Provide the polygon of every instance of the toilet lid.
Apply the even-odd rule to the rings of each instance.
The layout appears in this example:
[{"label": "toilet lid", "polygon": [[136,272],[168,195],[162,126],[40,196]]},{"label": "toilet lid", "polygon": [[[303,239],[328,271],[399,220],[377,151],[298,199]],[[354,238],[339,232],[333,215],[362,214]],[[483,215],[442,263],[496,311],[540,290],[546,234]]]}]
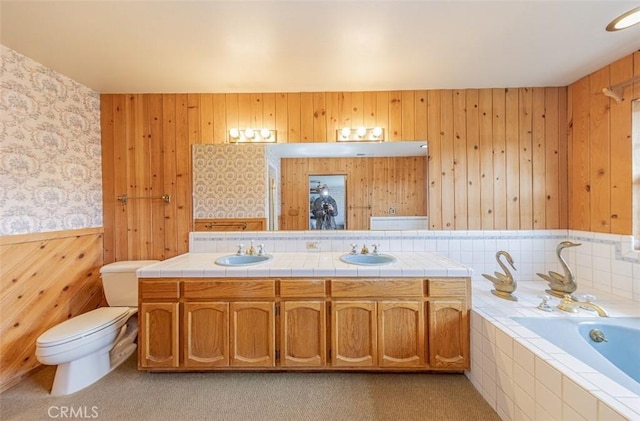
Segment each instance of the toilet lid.
[{"label": "toilet lid", "polygon": [[78,339],[106,328],[118,322],[129,315],[129,307],[103,307],[85,313],[63,322],[53,327],[41,335],[37,340],[37,345],[43,347],[55,346],[60,344]]}]

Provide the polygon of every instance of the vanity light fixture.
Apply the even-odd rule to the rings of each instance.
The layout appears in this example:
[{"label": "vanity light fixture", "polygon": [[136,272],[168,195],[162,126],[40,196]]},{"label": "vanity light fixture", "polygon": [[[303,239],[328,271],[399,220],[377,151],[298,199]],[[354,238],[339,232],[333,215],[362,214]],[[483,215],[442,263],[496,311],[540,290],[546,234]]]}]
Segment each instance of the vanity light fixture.
[{"label": "vanity light fixture", "polygon": [[380,127],[369,128],[363,127],[351,128],[346,127],[337,130],[336,137],[337,141],[351,141],[355,142],[359,141],[364,142],[380,142],[384,141],[384,129]]},{"label": "vanity light fixture", "polygon": [[607,25],[606,30],[611,32],[614,31],[622,30],[637,24],[640,23],[640,7],[637,7],[621,15],[616,18]]},{"label": "vanity light fixture", "polygon": [[264,128],[260,129],[247,128],[243,129],[233,128],[229,130],[228,137],[229,143],[277,143],[277,131]]}]

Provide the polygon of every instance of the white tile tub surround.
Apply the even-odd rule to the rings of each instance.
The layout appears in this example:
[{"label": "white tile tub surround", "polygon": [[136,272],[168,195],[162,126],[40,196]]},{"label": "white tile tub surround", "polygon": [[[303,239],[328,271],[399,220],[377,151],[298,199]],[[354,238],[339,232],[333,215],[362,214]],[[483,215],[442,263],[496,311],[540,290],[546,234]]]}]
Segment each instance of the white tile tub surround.
[{"label": "white tile tub surround", "polygon": [[536,230],[532,231],[305,231],[223,232],[217,233],[195,232],[190,234],[190,252],[234,253],[239,243],[249,246],[251,239],[256,244],[264,243],[267,253],[300,252],[348,252],[352,243],[357,244],[359,251],[365,242],[370,249],[372,244],[379,243],[381,252],[395,253],[402,252],[435,252],[446,256],[473,269],[473,280],[489,283],[481,275],[501,270],[495,259],[496,251],[507,250],[513,257],[517,270],[513,273],[518,282],[541,280],[535,273],[546,273],[551,270],[562,272],[555,250],[558,243],[565,240],[580,242],[582,246],[564,249],[563,255],[577,277],[579,292],[592,293],[597,296],[599,291],[640,301],[640,253],[633,250],[633,238],[629,236],[562,230]]},{"label": "white tile tub surround", "polygon": [[[540,311],[535,307],[542,301],[539,297],[546,286],[545,281],[534,281],[521,284],[515,294],[519,299],[518,303],[502,300],[490,294],[490,286],[480,282],[473,282],[473,308],[471,316],[471,370],[465,374],[503,420],[590,420],[599,421],[640,420],[640,397],[605,377],[511,319],[515,316],[540,317],[572,317],[595,318],[594,313],[582,310],[575,315],[556,311],[549,313]],[[612,317],[640,316],[640,310],[636,302],[609,294],[602,293],[598,300],[609,312]],[[560,301],[553,298],[552,305],[556,305]]]}]

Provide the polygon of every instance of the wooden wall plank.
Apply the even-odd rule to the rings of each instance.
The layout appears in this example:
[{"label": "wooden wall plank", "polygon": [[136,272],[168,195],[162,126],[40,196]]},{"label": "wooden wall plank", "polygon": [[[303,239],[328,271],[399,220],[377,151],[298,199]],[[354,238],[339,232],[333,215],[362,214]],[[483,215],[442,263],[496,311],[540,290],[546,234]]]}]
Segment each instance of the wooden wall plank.
[{"label": "wooden wall plank", "polygon": [[610,196],[610,160],[603,157],[610,157],[609,120],[609,99],[600,93],[603,86],[609,86],[609,68],[606,67],[589,76],[589,129],[590,139],[589,172],[591,197],[590,204],[590,230],[597,232],[610,232],[611,227]]},{"label": "wooden wall plank", "polygon": [[469,89],[466,93],[466,143],[467,179],[467,228],[473,230],[482,230],[481,197],[480,153],[480,132],[479,109],[479,92],[475,89]]},{"label": "wooden wall plank", "polygon": [[297,143],[301,142],[301,97],[300,93],[289,93],[288,96],[287,112],[288,114],[288,143]]},{"label": "wooden wall plank", "polygon": [[442,179],[442,190],[441,198],[442,220],[442,229],[447,230],[451,230],[456,229],[455,218],[455,211],[454,166],[454,116],[453,91],[447,90],[443,90],[440,97],[441,101],[440,130],[441,135],[440,140]]},{"label": "wooden wall plank", "polygon": [[308,93],[304,92],[300,94],[300,141],[306,143],[311,142],[315,142],[314,135],[314,112],[313,93]]},{"label": "wooden wall plank", "polygon": [[205,144],[210,144],[214,143],[214,119],[213,94],[200,94],[200,108],[201,106],[200,115],[200,141]]},{"label": "wooden wall plank", "polygon": [[508,89],[505,93],[505,102],[506,124],[505,128],[506,174],[506,186],[507,200],[506,205],[507,229],[518,229],[520,225],[520,152],[519,137],[520,133],[519,122],[520,113],[519,98],[519,89]]},{"label": "wooden wall plank", "polygon": [[569,129],[569,116],[570,102],[568,99],[568,88],[563,88],[559,90],[558,122],[559,144],[558,152],[559,168],[558,181],[559,179],[559,224],[558,228],[562,228],[569,227],[568,221],[569,213],[568,209],[569,203],[568,154],[568,146],[571,133]]},{"label": "wooden wall plank", "polygon": [[[559,175],[561,170],[560,167],[560,139],[561,131],[559,130],[560,120],[559,110],[560,104],[559,88],[545,88],[544,121],[544,136],[542,140],[544,143],[544,170],[545,174],[544,183],[545,213],[545,217],[544,226],[548,229],[555,229],[561,227],[560,216],[560,201],[561,195]],[[535,171],[539,165],[534,161],[534,177],[537,176]],[[534,188],[534,199],[540,199]]]},{"label": "wooden wall plank", "polygon": [[376,124],[374,125],[384,128],[385,132],[385,136],[387,140],[390,140],[389,133],[389,92],[385,91],[381,92],[376,92]]},{"label": "wooden wall plank", "polygon": [[531,151],[532,205],[532,228],[537,229],[544,229],[546,226],[546,205],[547,200],[546,187],[546,156],[545,152],[547,146],[545,142],[546,135],[545,131],[546,125],[545,92],[545,88],[532,88],[532,109],[531,113],[532,119]]},{"label": "wooden wall plank", "polygon": [[285,93],[278,93],[274,95],[275,97],[275,128],[277,131],[277,141],[280,143],[288,143],[289,135],[288,95]]},{"label": "wooden wall plank", "polygon": [[415,106],[415,92],[406,90],[401,92],[401,136],[400,140],[407,139],[416,139],[415,130],[416,121]]},{"label": "wooden wall plank", "polygon": [[[158,198],[164,195],[164,183],[163,176],[164,172],[163,163],[163,152],[164,148],[163,141],[164,137],[163,132],[163,100],[161,94],[150,94],[148,103],[149,109],[149,123],[150,127],[149,136],[149,147],[150,169],[151,176],[150,181],[150,189],[149,196]],[[164,253],[165,227],[165,210],[166,204],[164,200],[154,199],[150,201],[151,207],[150,230],[151,228],[149,249],[146,255],[159,256],[162,260],[166,257]],[[213,131],[211,125],[211,142]]]},{"label": "wooden wall plank", "polygon": [[[610,186],[611,220],[611,233],[618,234],[630,234],[633,230],[632,187],[633,174],[632,169],[633,162],[632,155],[633,146],[632,135],[632,116],[631,101],[626,99],[619,104],[610,98],[608,106],[610,113],[610,164],[611,182]],[[628,56],[615,62],[610,65],[610,81],[612,85],[625,82],[633,77],[633,56]],[[633,96],[633,88],[631,92]]]},{"label": "wooden wall plank", "polygon": [[351,92],[351,127],[355,128],[364,126],[364,92]]},{"label": "wooden wall plank", "polygon": [[494,208],[493,149],[493,92],[489,89],[481,89],[479,92],[478,102],[479,124],[479,143],[480,165],[480,202],[481,228],[484,230],[492,230],[494,227]]},{"label": "wooden wall plank", "polygon": [[337,132],[340,128],[340,101],[341,93],[337,92],[328,92],[325,96],[326,113],[325,120],[327,125],[326,134],[327,142],[336,142],[337,136]]},{"label": "wooden wall plank", "polygon": [[420,90],[415,92],[414,99],[415,120],[414,127],[414,134],[413,138],[417,140],[428,140],[428,114],[427,110],[428,100],[428,95],[426,90]]},{"label": "wooden wall plank", "polygon": [[212,96],[213,116],[213,144],[223,144],[227,142],[227,135],[229,128],[227,125],[226,100],[225,94],[215,94]]},{"label": "wooden wall plank", "polygon": [[440,117],[441,113],[440,102],[440,91],[436,90],[430,90],[427,95],[428,131],[428,146],[427,150],[428,158],[428,213],[430,230],[438,230],[442,229],[442,184],[443,176],[442,172],[441,149],[441,140]]},{"label": "wooden wall plank", "polygon": [[402,126],[402,91],[393,91],[389,93],[389,100],[388,102],[389,106],[388,135],[387,139],[390,141],[399,141],[403,139]]},{"label": "wooden wall plank", "polygon": [[506,141],[507,116],[506,111],[506,99],[507,89],[493,89],[492,94],[493,102],[492,106],[493,128],[493,180],[494,196],[493,201],[494,229],[507,229],[507,203],[508,199],[507,184]]},{"label": "wooden wall plank", "polygon": [[519,131],[518,135],[519,149],[519,169],[520,173],[519,177],[520,183],[519,188],[520,222],[518,226],[522,229],[532,229],[533,225],[533,195],[532,191],[533,187],[532,178],[532,91],[528,88],[521,88],[518,90],[519,98],[519,118],[518,125]]},{"label": "wooden wall plank", "polygon": [[326,102],[325,93],[321,92],[315,92],[313,95],[313,142],[327,143],[327,132],[326,109]]},{"label": "wooden wall plank", "polygon": [[466,91],[462,90],[454,90],[453,95],[453,124],[454,136],[453,140],[454,188],[455,196],[454,201],[455,217],[455,229],[464,230],[468,229],[468,193],[467,160],[466,105]]},{"label": "wooden wall plank", "polygon": [[176,208],[177,250],[178,254],[184,253],[188,251],[188,234],[193,229],[192,194],[191,190],[192,186],[191,174],[191,145],[189,138],[188,98],[186,94],[178,94],[176,97],[175,137],[176,153],[176,193],[174,197]]},{"label": "wooden wall plank", "polygon": [[178,212],[176,202],[178,177],[177,176],[177,160],[178,154],[176,148],[176,95],[164,94],[162,98],[163,128],[162,129],[163,135],[162,140],[163,152],[163,171],[162,175],[163,191],[171,196],[171,203],[164,205],[165,233],[163,255],[168,257],[178,255],[179,230],[178,217]]},{"label": "wooden wall plank", "polygon": [[571,104],[571,114],[569,118],[571,122],[571,135],[568,154],[569,192],[568,223],[571,229],[588,231],[591,227],[590,212],[591,207],[590,202],[589,157],[590,152],[589,141],[589,78],[585,77],[570,86]]},{"label": "wooden wall plank", "polygon": [[114,116],[114,95],[104,95],[100,97],[101,117],[102,155],[109,158],[107,161],[103,159],[102,176],[103,226],[110,228],[105,234],[103,242],[105,259],[111,261],[115,259],[116,240],[115,236],[116,204],[116,199],[117,195],[116,191],[114,167],[115,159]]}]

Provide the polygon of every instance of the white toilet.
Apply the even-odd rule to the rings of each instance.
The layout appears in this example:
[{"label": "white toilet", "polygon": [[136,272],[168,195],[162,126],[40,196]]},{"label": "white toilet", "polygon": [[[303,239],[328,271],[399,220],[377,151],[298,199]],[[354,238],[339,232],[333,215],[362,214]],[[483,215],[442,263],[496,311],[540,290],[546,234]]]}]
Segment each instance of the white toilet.
[{"label": "white toilet", "polygon": [[51,392],[52,395],[67,395],[80,390],[94,383],[122,363],[136,350],[138,298],[138,283],[135,270],[158,262],[158,260],[117,261],[101,268],[102,282],[106,299],[110,307],[99,308],[65,321],[49,329],[37,339],[36,356],[41,363],[48,365],[58,365]]}]

